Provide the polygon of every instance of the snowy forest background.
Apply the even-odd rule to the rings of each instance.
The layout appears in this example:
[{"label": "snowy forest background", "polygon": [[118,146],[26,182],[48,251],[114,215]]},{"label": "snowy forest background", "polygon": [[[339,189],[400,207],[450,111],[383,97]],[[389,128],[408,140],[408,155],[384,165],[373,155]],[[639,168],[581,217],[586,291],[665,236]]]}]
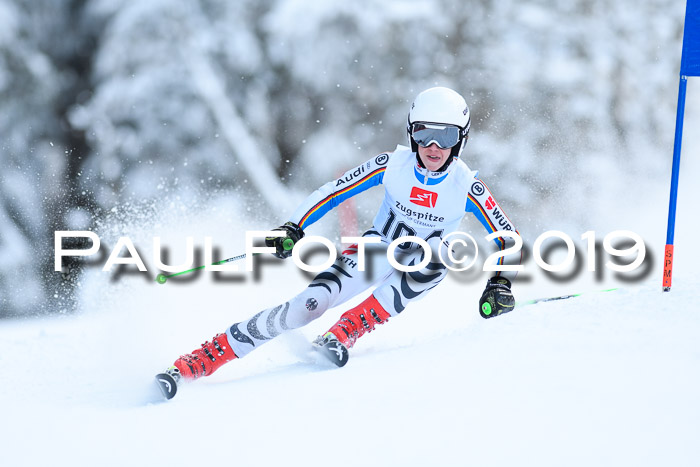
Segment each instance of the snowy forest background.
[{"label": "snowy forest background", "polygon": [[[405,141],[405,119],[409,104],[417,92],[434,85],[451,86],[464,94],[473,112],[472,134],[464,157],[472,169],[477,167],[517,223],[535,225],[545,216],[581,226],[587,221],[584,206],[599,203],[601,175],[612,190],[669,178],[671,162],[685,0],[496,0],[336,1],[307,2],[296,0],[91,0],[0,1],[0,317],[71,310],[75,278],[54,272],[53,240],[55,230],[96,230],[137,208],[142,220],[175,203],[195,204],[214,196],[235,197],[242,211],[258,216],[262,228],[276,226],[293,207],[288,204],[344,170]],[[359,209],[360,217],[374,215]]]}]

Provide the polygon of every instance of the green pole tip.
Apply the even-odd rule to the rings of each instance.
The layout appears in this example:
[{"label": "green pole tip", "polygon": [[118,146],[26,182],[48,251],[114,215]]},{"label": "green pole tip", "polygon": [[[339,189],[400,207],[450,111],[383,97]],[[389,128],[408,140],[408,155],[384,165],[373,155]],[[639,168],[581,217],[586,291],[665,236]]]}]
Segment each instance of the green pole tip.
[{"label": "green pole tip", "polygon": [[291,250],[294,246],[294,241],[290,238],[288,238],[283,241],[283,248],[288,251],[289,250]]},{"label": "green pole tip", "polygon": [[159,282],[157,283],[162,284],[166,283],[168,277],[161,273],[156,276],[156,282]]},{"label": "green pole tip", "polygon": [[490,315],[492,311],[491,306],[488,302],[485,302],[482,306],[482,310],[483,314],[487,316]]}]

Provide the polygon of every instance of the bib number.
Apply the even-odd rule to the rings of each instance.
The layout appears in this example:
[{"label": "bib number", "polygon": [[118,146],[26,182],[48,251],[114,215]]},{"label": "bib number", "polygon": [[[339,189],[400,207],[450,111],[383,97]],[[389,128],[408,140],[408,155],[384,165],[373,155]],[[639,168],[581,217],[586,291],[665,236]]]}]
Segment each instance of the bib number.
[{"label": "bib number", "polygon": [[[409,226],[403,221],[396,222],[397,216],[395,212],[390,208],[387,220],[381,230],[381,233],[386,237],[391,239],[392,241],[402,237],[411,236],[415,236],[416,232],[415,229]],[[443,233],[443,229],[436,229],[427,236],[424,240],[427,241],[432,238],[436,237],[441,238]],[[413,243],[408,241],[398,245],[398,248],[405,250],[410,249]]]}]

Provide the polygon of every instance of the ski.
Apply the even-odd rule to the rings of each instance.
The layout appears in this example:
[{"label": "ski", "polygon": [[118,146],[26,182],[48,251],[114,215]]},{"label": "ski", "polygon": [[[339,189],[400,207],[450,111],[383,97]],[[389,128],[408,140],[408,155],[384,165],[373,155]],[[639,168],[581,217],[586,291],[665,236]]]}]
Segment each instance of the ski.
[{"label": "ski", "polygon": [[317,337],[313,342],[314,348],[328,360],[338,367],[343,367],[348,362],[349,354],[347,347],[340,342],[338,340],[333,334],[329,332],[326,335]]},{"label": "ski", "polygon": [[179,370],[175,367],[171,367],[162,373],[158,373],[155,377],[155,382],[166,400],[170,400],[176,395],[178,387],[178,382],[180,378]]}]

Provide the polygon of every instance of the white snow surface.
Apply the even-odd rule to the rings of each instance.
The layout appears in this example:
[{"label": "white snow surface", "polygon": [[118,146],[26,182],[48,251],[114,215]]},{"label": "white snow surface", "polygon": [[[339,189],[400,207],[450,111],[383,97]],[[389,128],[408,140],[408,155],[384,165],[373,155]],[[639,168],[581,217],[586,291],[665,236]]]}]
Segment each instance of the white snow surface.
[{"label": "white snow surface", "polygon": [[668,295],[655,284],[525,307],[497,319],[482,320],[475,310],[476,291],[466,292],[448,280],[428,298],[358,342],[345,368],[330,368],[312,352],[308,343],[340,314],[336,309],[306,328],[284,336],[239,361],[228,364],[211,377],[183,386],[173,400],[161,403],[151,384],[153,374],[227,325],[293,292],[302,281],[290,281],[279,271],[277,291],[261,284],[236,291],[229,287],[135,287],[103,310],[69,317],[5,323],[0,331],[0,350],[3,372],[0,405],[4,465],[207,465],[214,462],[235,465],[470,465],[694,465],[700,453],[697,437],[700,417],[697,339],[700,321],[696,306],[700,288],[681,280]]}]

